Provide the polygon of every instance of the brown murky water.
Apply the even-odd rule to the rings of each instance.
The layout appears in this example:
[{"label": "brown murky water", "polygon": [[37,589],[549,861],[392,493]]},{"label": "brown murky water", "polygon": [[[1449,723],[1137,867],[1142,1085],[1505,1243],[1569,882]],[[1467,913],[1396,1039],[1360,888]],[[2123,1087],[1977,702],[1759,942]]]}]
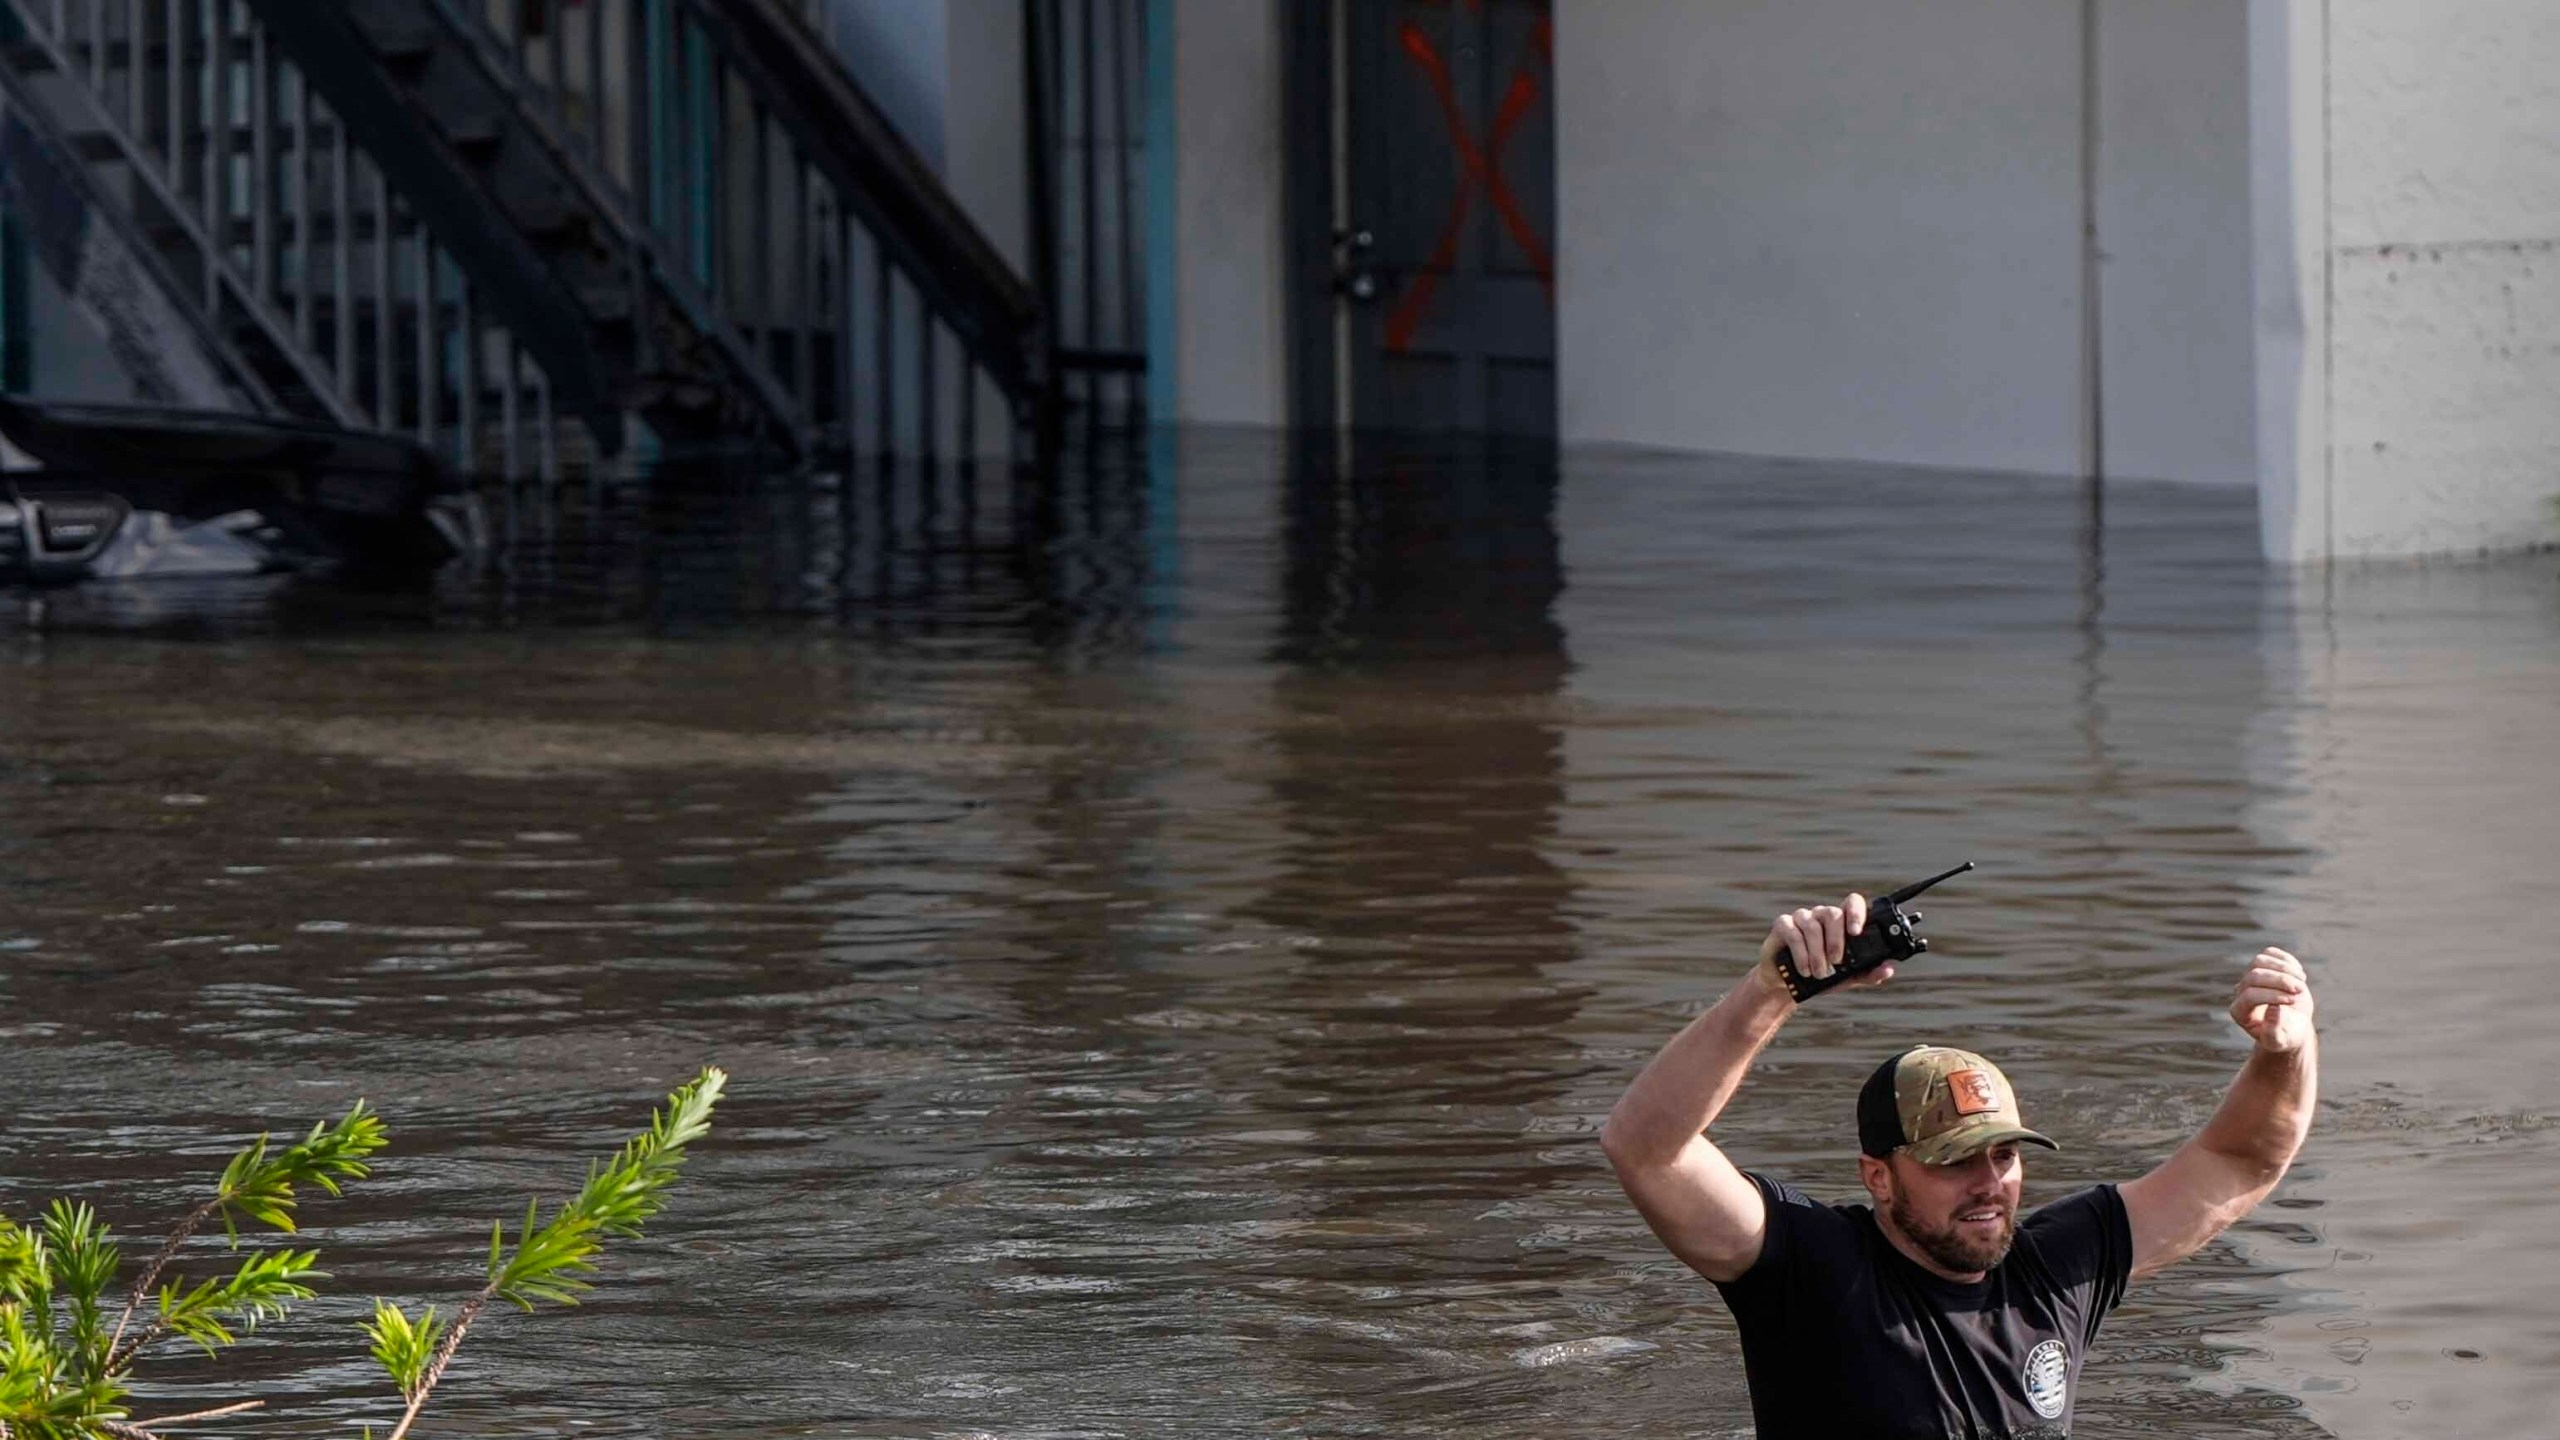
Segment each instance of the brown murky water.
[{"label": "brown murky water", "polygon": [[1562,471],[1409,463],[1331,479],[1250,435],[1173,436],[1044,497],[944,484],[853,503],[789,484],[562,498],[501,511],[503,563],[417,598],[270,586],[11,596],[0,626],[0,1207],[70,1192],[143,1231],[187,1202],[165,1173],[370,1097],[396,1135],[377,1180],[310,1212],[337,1276],[320,1302],[217,1368],[172,1356],[158,1400],[272,1398],[237,1434],[297,1434],[390,1414],[352,1325],[368,1294],[449,1301],[470,1288],[487,1219],[564,1188],[669,1085],[709,1059],[736,1075],[720,1128],[649,1240],[624,1247],[583,1312],[501,1317],[475,1339],[429,1415],[446,1434],[1715,1436],[1748,1433],[1732,1327],[1713,1294],[1656,1249],[1605,1173],[1592,1135],[1641,1059],[1734,976],[1775,907],[1979,860],[1927,904],[1939,950],[1884,993],[1825,1000],[1791,1024],[1735,1107],[1724,1138],[1748,1162],[1847,1196],[1854,1087],[1878,1056],[1923,1037],[1993,1052],[2067,1151],[2035,1163],[2030,1198],[2138,1173],[2203,1120],[2242,1051],[2219,1006],[2240,956],[2270,940],[2311,956],[2327,1039],[2327,1105],[2306,1160],[2269,1208],[2118,1312],[2079,1407],[2085,1436],[2547,1434],[2560,1383],[2560,1308],[2550,1304],[2560,1104],[2545,908],[2560,827],[2560,564],[2549,558],[2285,578],[2257,564],[2246,495],[2118,486],[2100,513],[2069,485],[1670,459],[1570,459]]}]

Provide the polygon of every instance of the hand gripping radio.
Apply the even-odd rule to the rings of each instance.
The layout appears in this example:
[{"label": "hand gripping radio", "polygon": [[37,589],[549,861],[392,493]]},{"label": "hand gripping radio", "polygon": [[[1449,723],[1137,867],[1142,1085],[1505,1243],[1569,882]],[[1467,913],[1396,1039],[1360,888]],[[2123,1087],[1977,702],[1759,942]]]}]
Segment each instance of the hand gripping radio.
[{"label": "hand gripping radio", "polygon": [[1862,932],[1846,938],[1843,961],[1826,976],[1811,979],[1798,972],[1790,950],[1781,946],[1773,962],[1794,999],[1800,1003],[1886,963],[1904,960],[1929,950],[1929,941],[1917,934],[1916,927],[1923,917],[1922,911],[1902,911],[1901,905],[1941,882],[1976,868],[1970,860],[1952,869],[1894,891],[1872,901]]}]

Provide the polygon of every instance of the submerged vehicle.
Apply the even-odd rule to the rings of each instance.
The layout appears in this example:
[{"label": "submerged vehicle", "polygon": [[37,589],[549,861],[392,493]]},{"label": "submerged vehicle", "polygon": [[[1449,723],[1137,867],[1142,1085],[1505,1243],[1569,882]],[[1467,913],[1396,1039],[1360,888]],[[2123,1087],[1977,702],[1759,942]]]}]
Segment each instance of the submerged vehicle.
[{"label": "submerged vehicle", "polygon": [[382,578],[425,573],[482,543],[477,504],[469,489],[430,449],[403,435],[218,411],[0,398],[0,435],[43,468],[0,472],[0,583],[61,584],[93,579],[328,571]]}]

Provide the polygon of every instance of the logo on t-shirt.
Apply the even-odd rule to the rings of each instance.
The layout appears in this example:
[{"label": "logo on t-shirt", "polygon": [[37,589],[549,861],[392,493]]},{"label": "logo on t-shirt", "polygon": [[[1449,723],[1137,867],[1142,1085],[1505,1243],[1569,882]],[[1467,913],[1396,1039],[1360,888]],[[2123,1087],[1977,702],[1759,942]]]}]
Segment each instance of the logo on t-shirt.
[{"label": "logo on t-shirt", "polygon": [[1948,1074],[1947,1081],[1958,1116],[1968,1116],[1998,1109],[2000,1105],[1998,1093],[1989,1076],[1981,1070],[1959,1070]]},{"label": "logo on t-shirt", "polygon": [[2066,1408],[2069,1358],[2067,1347],[2059,1339],[2047,1339],[2033,1348],[2026,1359],[2022,1376],[2027,1397],[2038,1414],[2047,1419],[2058,1418]]}]

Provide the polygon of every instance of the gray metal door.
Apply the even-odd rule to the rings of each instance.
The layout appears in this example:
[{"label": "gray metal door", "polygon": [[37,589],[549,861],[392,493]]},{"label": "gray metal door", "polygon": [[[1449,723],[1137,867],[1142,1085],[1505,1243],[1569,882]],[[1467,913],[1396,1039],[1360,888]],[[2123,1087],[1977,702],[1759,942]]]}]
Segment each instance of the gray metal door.
[{"label": "gray metal door", "polygon": [[1369,430],[1552,436],[1556,429],[1554,289],[1555,173],[1550,0],[1346,0],[1344,35],[1348,160],[1340,239],[1341,289],[1349,301],[1352,423]]}]

